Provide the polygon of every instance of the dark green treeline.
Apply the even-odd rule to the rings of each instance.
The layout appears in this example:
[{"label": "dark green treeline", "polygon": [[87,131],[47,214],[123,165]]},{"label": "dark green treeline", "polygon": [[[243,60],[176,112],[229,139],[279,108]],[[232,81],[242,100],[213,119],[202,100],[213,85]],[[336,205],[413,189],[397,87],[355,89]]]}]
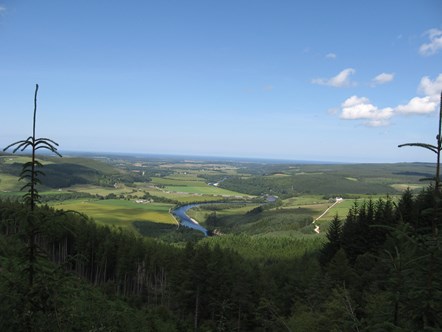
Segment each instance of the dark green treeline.
[{"label": "dark green treeline", "polygon": [[441,221],[441,196],[431,186],[416,196],[407,190],[397,204],[388,200],[369,201],[353,207],[344,221],[336,217],[329,229],[326,242],[319,252],[291,258],[269,259],[258,262],[243,257],[230,250],[190,242],[184,247],[161,243],[152,239],[139,237],[129,232],[101,226],[76,213],[56,211],[45,206],[37,207],[35,213],[38,252],[33,288],[27,288],[26,229],[26,207],[18,202],[0,201],[0,330],[5,331],[291,331],[436,331],[441,329],[442,275],[440,236],[438,231]]}]

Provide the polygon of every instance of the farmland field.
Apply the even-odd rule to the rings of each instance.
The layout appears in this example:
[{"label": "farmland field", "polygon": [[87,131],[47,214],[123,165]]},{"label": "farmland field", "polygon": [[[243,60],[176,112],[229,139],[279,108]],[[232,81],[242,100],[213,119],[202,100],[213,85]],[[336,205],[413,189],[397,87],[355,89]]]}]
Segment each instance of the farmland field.
[{"label": "farmland field", "polygon": [[132,193],[136,193],[133,188],[128,187],[123,184],[119,184],[118,186],[114,187],[106,187],[94,185],[86,184],[84,185],[76,185],[63,189],[77,192],[81,192],[88,193],[93,195],[97,195],[104,196],[111,194],[111,193],[116,195]]},{"label": "farmland field", "polygon": [[20,190],[24,183],[18,181],[18,178],[15,176],[7,174],[1,174],[0,172],[0,192],[16,192]]},{"label": "farmland field", "polygon": [[182,176],[180,177],[152,178],[152,183],[157,185],[161,185],[165,191],[183,193],[191,193],[200,194],[215,195],[242,196],[243,194],[229,190],[223,189],[215,186],[209,185],[197,177]]},{"label": "farmland field", "polygon": [[195,193],[173,192],[167,192],[156,189],[149,189],[145,191],[152,195],[169,199],[174,200],[181,204],[192,203],[206,202],[213,201],[219,201],[220,197],[212,195],[206,195]]},{"label": "farmland field", "polygon": [[175,220],[169,213],[169,209],[173,207],[173,204],[157,203],[153,203],[139,204],[133,201],[119,200],[84,200],[81,199],[52,204],[54,208],[58,209],[78,211],[87,215],[99,223],[109,225],[116,225],[125,228],[132,228],[132,222],[137,221],[148,221],[157,223],[176,224]]}]

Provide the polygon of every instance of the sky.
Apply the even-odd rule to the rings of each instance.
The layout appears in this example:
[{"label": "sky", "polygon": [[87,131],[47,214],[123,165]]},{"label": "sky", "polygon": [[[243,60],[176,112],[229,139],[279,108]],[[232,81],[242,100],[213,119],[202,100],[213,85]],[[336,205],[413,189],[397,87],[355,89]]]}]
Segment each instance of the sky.
[{"label": "sky", "polygon": [[436,0],[308,0],[204,0],[120,1],[0,0],[0,148],[32,134],[32,115],[35,84],[39,84],[37,124],[37,136],[50,138],[59,143],[61,151],[75,151],[217,156],[347,162],[435,162],[435,154],[425,149],[408,147],[398,148],[398,144],[413,142],[435,143],[438,126],[439,103],[442,86],[442,0]]}]

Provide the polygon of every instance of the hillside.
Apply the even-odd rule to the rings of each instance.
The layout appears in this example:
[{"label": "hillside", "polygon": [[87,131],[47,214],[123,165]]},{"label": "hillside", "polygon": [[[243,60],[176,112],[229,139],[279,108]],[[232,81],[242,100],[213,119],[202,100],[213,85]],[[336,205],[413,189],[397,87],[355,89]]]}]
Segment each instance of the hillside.
[{"label": "hillside", "polygon": [[[86,158],[58,158],[42,157],[38,160],[45,166],[44,169],[45,178],[44,185],[50,188],[59,188],[68,187],[77,184],[104,184],[111,183],[111,179],[121,177],[121,172],[114,168],[102,162]],[[21,172],[22,166],[21,162],[26,156],[19,157],[7,155],[3,156],[0,155],[0,173],[16,176]]]},{"label": "hillside", "polygon": [[[222,236],[189,241],[184,245],[169,245],[122,230],[101,226],[74,212],[57,211],[44,206],[31,211],[23,204],[0,200],[0,290],[2,295],[0,328],[5,331],[89,330],[144,331],[214,331],[218,330],[259,331],[322,331],[331,329],[349,331],[396,330],[409,331],[441,329],[442,325],[439,314],[442,301],[439,285],[442,280],[440,266],[442,254],[439,246],[440,236],[432,231],[435,219],[440,221],[440,199],[436,199],[434,189],[430,188],[414,198],[410,191],[405,192],[397,204],[387,201],[368,201],[352,208],[344,224],[337,217],[333,220],[325,242],[291,237],[251,237],[246,234]],[[34,246],[38,256],[26,256],[33,242],[23,241],[38,232]],[[430,208],[434,211],[433,216],[427,214]],[[255,221],[251,215],[249,225]]]},{"label": "hillside", "polygon": [[241,169],[242,175],[234,176],[228,178],[220,184],[221,187],[254,195],[260,195],[264,193],[273,194],[286,198],[298,195],[309,194],[316,194],[330,196],[341,196],[347,194],[366,194],[370,195],[383,194],[397,194],[408,186],[414,187],[419,186],[421,178],[428,178],[434,173],[435,165],[418,163],[401,163],[397,164],[369,164],[335,165],[282,165],[261,168],[261,174],[257,175],[257,170]]},{"label": "hillside", "polygon": [[[353,200],[372,197],[396,196],[408,187],[419,191],[424,185],[420,179],[429,175],[435,166],[431,164],[408,163],[394,164],[276,164],[271,161],[257,163],[238,161],[221,161],[171,157],[140,157],[117,155],[77,155],[58,158],[44,156],[39,158],[46,176],[42,177],[43,185],[39,190],[44,202],[59,209],[76,210],[86,214],[102,224],[119,226],[139,232],[146,236],[171,238],[174,221],[168,211],[176,204],[185,204],[197,202],[236,201],[240,200],[253,203],[241,209],[224,209],[218,213],[217,223],[207,224],[208,228],[216,228],[225,233],[246,233],[253,236],[261,234],[268,236],[301,236],[314,234],[312,225],[308,224],[329,207],[329,198],[342,197],[347,201],[333,209],[320,221],[322,230],[326,231],[329,222],[334,214],[345,215],[351,206]],[[22,184],[17,181],[22,163],[27,161],[27,156],[3,155],[0,159],[0,197],[19,197]],[[248,214],[255,207],[254,203],[263,203],[269,196],[278,198],[278,206],[259,214]],[[208,217],[214,210],[192,215],[199,222],[205,224]],[[303,227],[294,226],[301,219]]]}]

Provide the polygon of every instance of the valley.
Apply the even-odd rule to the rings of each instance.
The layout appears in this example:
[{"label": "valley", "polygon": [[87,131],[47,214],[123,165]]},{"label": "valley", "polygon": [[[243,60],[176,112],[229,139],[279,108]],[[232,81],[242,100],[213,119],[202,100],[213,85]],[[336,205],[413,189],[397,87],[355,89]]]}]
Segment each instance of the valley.
[{"label": "valley", "polygon": [[[188,204],[214,202],[189,209],[188,215],[215,234],[246,234],[253,237],[279,237],[292,236],[305,238],[320,236],[328,229],[329,222],[337,214],[343,219],[351,207],[360,200],[376,199],[388,196],[395,200],[407,187],[419,192],[426,184],[418,180],[433,173],[435,165],[420,163],[377,164],[309,164],[272,161],[216,160],[200,158],[167,156],[93,155],[66,155],[62,158],[40,156],[45,176],[40,191],[43,203],[58,209],[79,211],[101,224],[121,227],[143,235],[158,238],[169,238],[177,229],[177,222],[171,213],[175,207]],[[27,156],[17,155],[0,155],[0,197],[16,198],[21,196],[18,174]],[[336,198],[342,199],[341,203],[332,206]],[[199,237],[197,233],[191,236]]]},{"label": "valley", "polygon": [[[33,322],[47,326],[81,326],[80,331],[99,324],[108,329],[126,330],[189,331],[214,331],[225,325],[232,331],[328,330],[331,321],[335,331],[350,323],[357,327],[373,327],[382,324],[396,324],[395,316],[400,314],[405,324],[411,324],[406,313],[415,309],[414,301],[399,300],[404,309],[397,309],[397,314],[384,314],[398,307],[391,299],[399,293],[408,297],[409,289],[421,292],[427,285],[414,282],[434,273],[432,262],[439,258],[413,240],[415,229],[428,239],[428,211],[434,195],[431,188],[419,179],[430,176],[436,166],[422,163],[376,164],[310,164],[269,161],[219,160],[170,157],[99,155],[52,157],[40,156],[42,184],[38,187],[39,201],[33,213],[21,202],[25,197],[19,175],[27,156],[2,154],[0,158],[1,267],[0,289],[9,299],[0,308],[5,313],[12,307],[19,307],[26,294],[15,294],[15,289],[28,289],[31,272],[23,264],[36,267],[37,303],[52,315],[32,318]],[[397,283],[394,251],[405,254],[405,263],[410,265],[404,278],[406,286]],[[44,253],[36,262],[23,259],[27,246],[22,237],[31,234],[38,249]],[[6,326],[22,326],[27,322],[20,308]],[[431,264],[423,268],[416,256],[422,252]],[[189,222],[199,223],[200,230],[182,226]],[[355,315],[347,304],[356,305],[361,312]],[[405,242],[402,228],[408,227]],[[48,297],[56,304],[46,303]],[[432,306],[438,309],[438,300]]]}]

